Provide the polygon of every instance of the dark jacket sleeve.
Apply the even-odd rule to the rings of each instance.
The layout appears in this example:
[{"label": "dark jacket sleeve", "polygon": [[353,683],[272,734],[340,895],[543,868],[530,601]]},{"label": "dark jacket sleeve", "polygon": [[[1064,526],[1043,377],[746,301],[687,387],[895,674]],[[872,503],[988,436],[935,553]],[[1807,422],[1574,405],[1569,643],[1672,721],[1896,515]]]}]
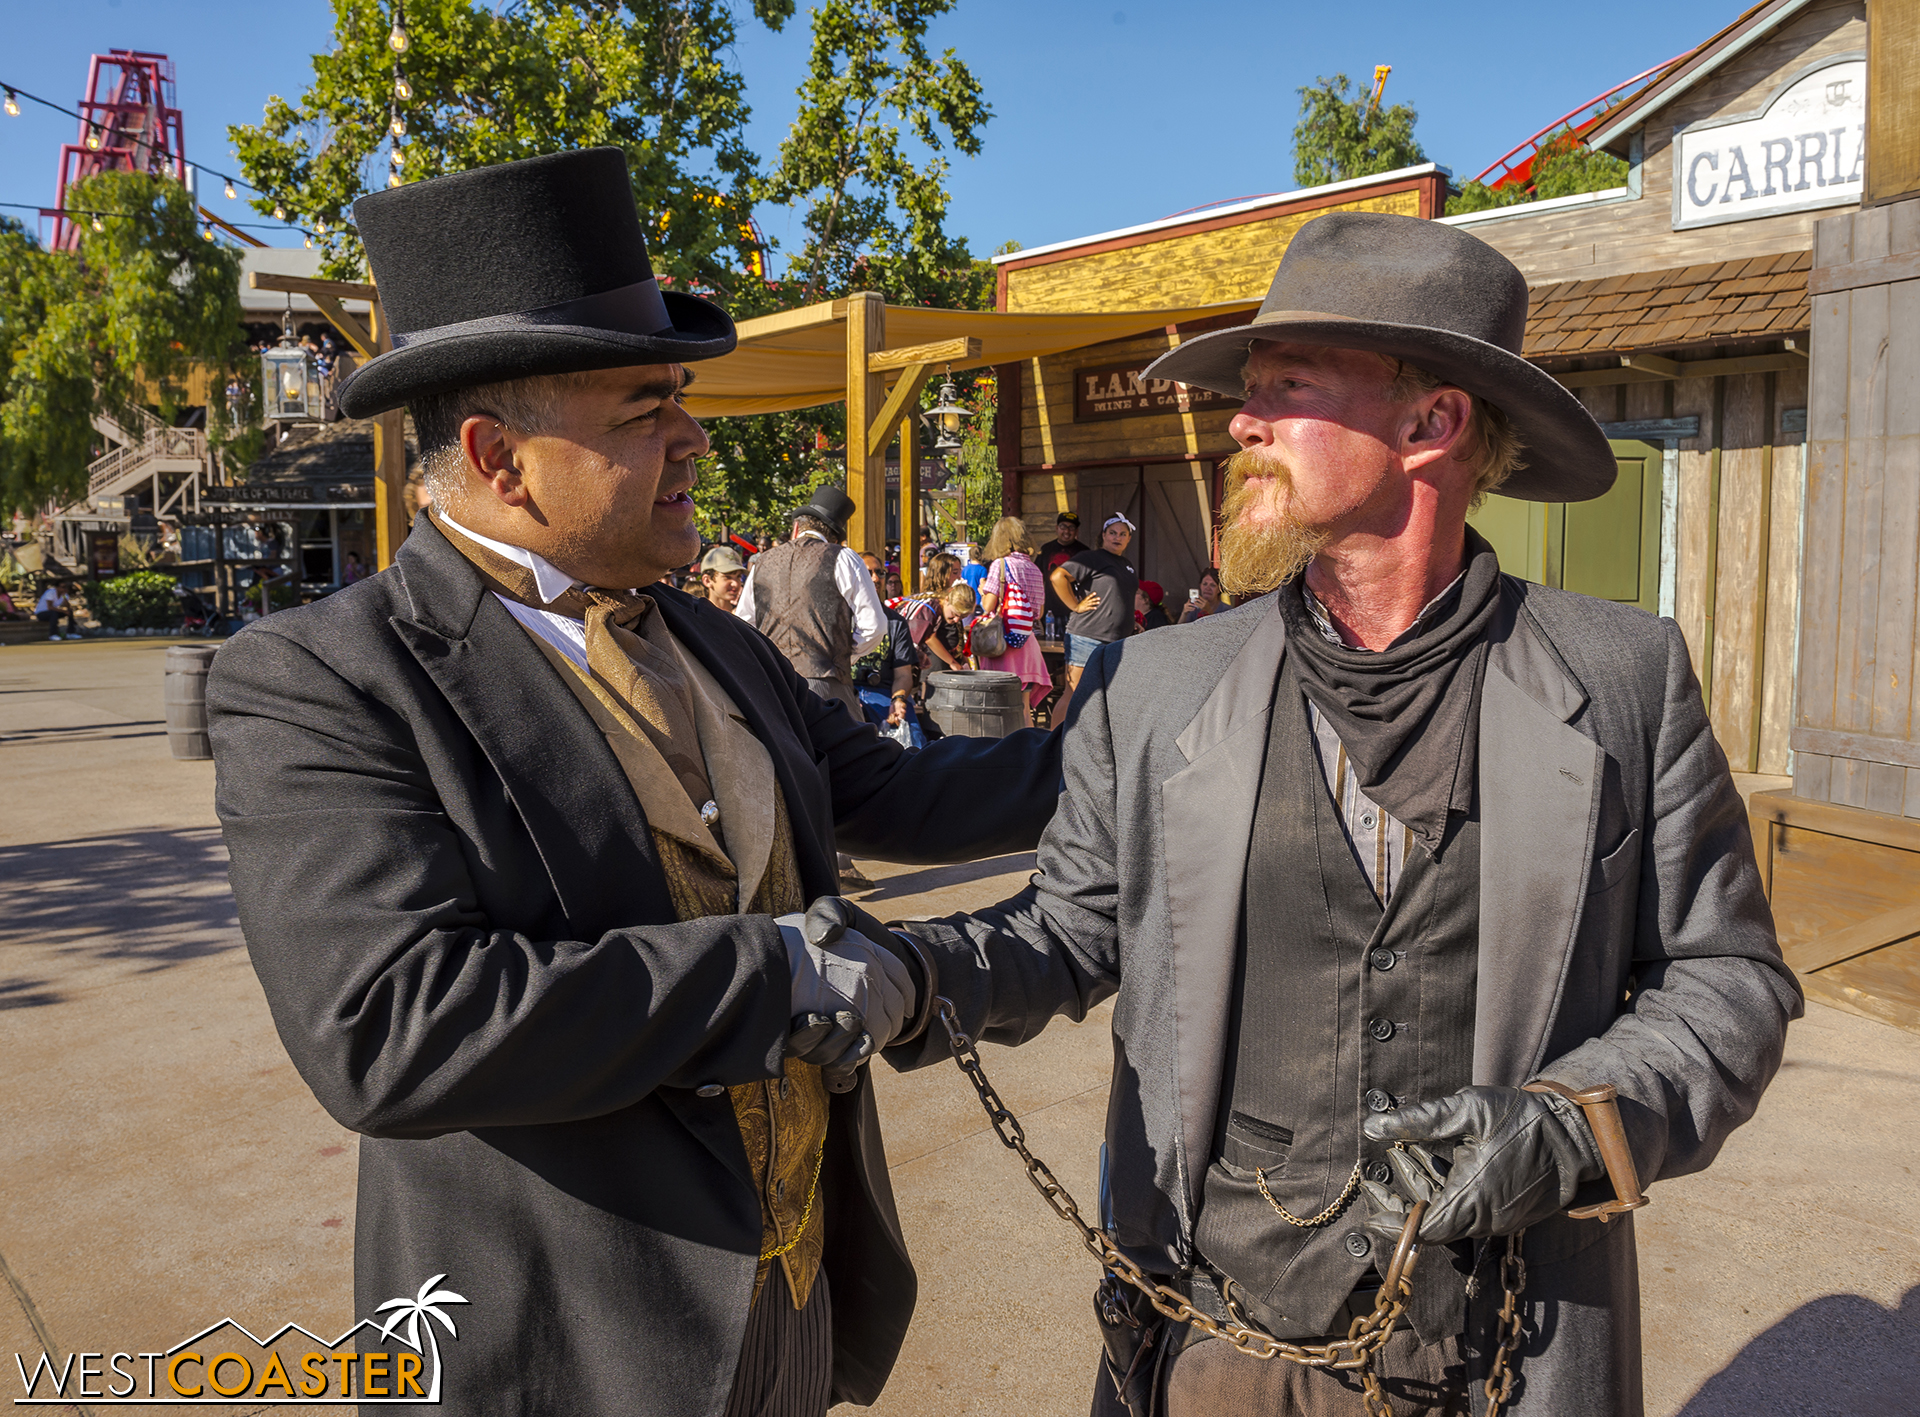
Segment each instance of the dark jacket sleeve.
[{"label": "dark jacket sleeve", "polygon": [[1783,962],[1761,882],[1745,811],[1709,722],[1681,632],[1664,620],[1667,643],[1665,694],[1652,756],[1648,842],[1642,852],[1639,908],[1632,967],[1634,988],[1625,1012],[1602,1034],[1543,1066],[1540,1074],[1579,1088],[1611,1082],[1619,1091],[1623,1116],[1642,1183],[1701,1170],[1711,1162],[1732,1130],[1750,1118],[1782,1059],[1787,1023],[1803,1012],[1801,989]]},{"label": "dark jacket sleeve", "polygon": [[[1036,1036],[1055,1015],[1077,1020],[1119,988],[1122,946],[1118,924],[1120,887],[1115,764],[1107,710],[1107,677],[1115,655],[1105,647],[1090,659],[1072,702],[1068,726],[1055,736],[1063,742],[1064,789],[1037,851],[1038,872],[1026,890],[999,905],[968,914],[901,924],[930,949],[940,972],[940,992],[954,1003],[964,1029],[975,1037],[1012,1046]],[[904,1069],[945,1061],[952,1056],[944,1031],[935,1025],[917,1042],[886,1054],[893,1066]]]},{"label": "dark jacket sleeve", "polygon": [[301,644],[261,626],[223,646],[207,689],[217,791],[242,929],[284,1046],[323,1106],[346,1127],[373,1136],[420,1137],[467,1129],[562,1122],[618,1111],[659,1088],[736,1083],[780,1074],[791,984],[779,930],[767,916],[717,916],[683,924],[636,924],[589,939],[537,938],[495,925],[483,911],[475,878],[484,873],[497,900],[522,880],[529,900],[551,890],[539,859],[499,861],[500,842],[460,816],[474,809],[470,797],[440,792],[435,779],[490,771],[468,739],[471,761],[450,761],[448,744],[423,745],[405,711],[338,673]]}]

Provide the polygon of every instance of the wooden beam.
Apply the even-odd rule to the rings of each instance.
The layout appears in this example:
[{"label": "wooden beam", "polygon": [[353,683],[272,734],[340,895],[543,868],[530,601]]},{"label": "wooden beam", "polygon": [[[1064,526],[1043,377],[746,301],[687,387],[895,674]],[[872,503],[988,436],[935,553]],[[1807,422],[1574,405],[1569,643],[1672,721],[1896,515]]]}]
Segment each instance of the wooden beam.
[{"label": "wooden beam", "polygon": [[[1671,361],[1655,356],[1636,354],[1621,357],[1622,367],[1562,372],[1552,376],[1565,387],[1574,388],[1797,370],[1804,370],[1807,366],[1804,354],[1788,352],[1691,361]],[[1673,373],[1663,372],[1670,365]]]},{"label": "wooden beam", "polygon": [[910,415],[900,424],[899,487],[899,507],[900,571],[904,593],[913,594],[919,591],[919,547],[922,536],[919,487],[919,437],[915,419]]},{"label": "wooden beam", "polygon": [[1643,369],[1669,379],[1682,378],[1681,365],[1675,361],[1657,355],[1642,353],[1634,353],[1621,356],[1621,365],[1630,368]]},{"label": "wooden beam", "polygon": [[[405,499],[407,473],[404,434],[404,412],[397,409],[378,415],[374,421],[376,567],[381,571],[390,566],[409,530]],[[372,340],[375,353],[383,353],[391,348],[391,338],[382,307],[376,297],[372,304]]]},{"label": "wooden beam", "polygon": [[847,494],[856,507],[848,528],[848,545],[857,552],[884,553],[885,472],[884,447],[876,454],[866,436],[886,396],[883,376],[868,369],[868,359],[885,345],[885,297],[875,292],[857,292],[845,301]]},{"label": "wooden beam", "polygon": [[979,356],[983,346],[978,338],[965,337],[919,345],[882,350],[869,357],[868,372],[883,372],[909,369],[916,365],[970,360]]},{"label": "wooden beam", "polygon": [[870,454],[881,455],[917,401],[931,371],[930,364],[917,364],[905,370],[873,421],[869,430],[868,449]]},{"label": "wooden beam", "polygon": [[251,289],[312,296],[318,294],[330,295],[338,299],[378,301],[378,290],[373,284],[290,276],[267,272],[255,271],[249,273],[249,285]]},{"label": "wooden beam", "polygon": [[335,296],[315,292],[310,297],[332,324],[362,357],[370,360],[376,356],[375,342],[369,329],[345,310],[344,306]]},{"label": "wooden beam", "polygon": [[204,206],[199,206],[198,210],[205,220],[225,231],[247,245],[256,248],[265,248],[266,243],[221,218]]},{"label": "wooden beam", "polygon": [[1920,905],[1910,904],[1892,909],[1850,926],[1828,932],[1791,949],[1787,962],[1796,973],[1813,973],[1920,935]]},{"label": "wooden beam", "polygon": [[789,334],[827,326],[843,321],[846,317],[846,300],[835,300],[740,321],[737,325],[738,344],[782,334]]}]

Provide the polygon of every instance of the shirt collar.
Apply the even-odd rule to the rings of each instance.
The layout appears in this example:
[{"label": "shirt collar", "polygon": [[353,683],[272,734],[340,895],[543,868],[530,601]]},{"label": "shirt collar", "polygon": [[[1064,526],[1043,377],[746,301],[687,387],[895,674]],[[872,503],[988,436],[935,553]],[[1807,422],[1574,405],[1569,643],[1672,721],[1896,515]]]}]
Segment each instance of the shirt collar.
[{"label": "shirt collar", "polygon": [[543,604],[550,604],[568,591],[582,583],[570,577],[535,552],[492,539],[467,528],[443,511],[435,510],[439,519],[473,541],[531,571],[535,578],[536,589]]},{"label": "shirt collar", "polygon": [[792,539],[796,542],[803,539],[812,539],[826,542],[827,538],[821,532],[811,529],[799,531]]},{"label": "shirt collar", "polygon": [[[1461,589],[1466,573],[1464,569],[1458,576],[1423,607],[1410,627],[1385,648],[1392,649],[1419,635],[1446,610],[1447,604]],[[1332,644],[1340,648],[1369,652],[1365,646],[1349,645],[1332,622],[1330,617],[1303,577],[1301,583],[1304,603],[1321,635]]]}]

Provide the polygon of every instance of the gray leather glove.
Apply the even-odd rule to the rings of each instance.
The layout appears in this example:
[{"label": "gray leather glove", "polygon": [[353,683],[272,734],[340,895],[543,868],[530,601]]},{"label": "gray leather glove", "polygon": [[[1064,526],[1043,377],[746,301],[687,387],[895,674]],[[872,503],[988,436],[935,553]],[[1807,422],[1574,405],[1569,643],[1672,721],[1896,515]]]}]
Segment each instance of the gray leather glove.
[{"label": "gray leather glove", "polygon": [[875,1053],[874,1042],[859,1016],[846,1009],[832,1015],[804,1014],[793,1017],[787,1050],[788,1055],[821,1068],[825,1086],[830,1093],[852,1092],[858,1081],[858,1069]]},{"label": "gray leather glove", "polygon": [[874,1040],[875,1052],[900,1035],[915,1010],[916,1000],[912,973],[891,948],[849,927],[845,903],[834,896],[818,900],[806,914],[776,917],[788,954],[792,984],[790,1015],[835,1015],[845,1010],[857,1016]]},{"label": "gray leather glove", "polygon": [[[1459,1239],[1509,1235],[1567,1208],[1581,1183],[1605,1174],[1596,1142],[1577,1106],[1553,1094],[1531,1093],[1515,1088],[1474,1085],[1444,1098],[1366,1117],[1362,1131],[1371,1140],[1453,1144],[1453,1163],[1421,1224],[1418,1237],[1422,1243],[1446,1243]],[[1396,1152],[1388,1157],[1404,1186],[1412,1180],[1412,1170]],[[1369,1189],[1369,1197],[1378,1207],[1377,1187]]]}]

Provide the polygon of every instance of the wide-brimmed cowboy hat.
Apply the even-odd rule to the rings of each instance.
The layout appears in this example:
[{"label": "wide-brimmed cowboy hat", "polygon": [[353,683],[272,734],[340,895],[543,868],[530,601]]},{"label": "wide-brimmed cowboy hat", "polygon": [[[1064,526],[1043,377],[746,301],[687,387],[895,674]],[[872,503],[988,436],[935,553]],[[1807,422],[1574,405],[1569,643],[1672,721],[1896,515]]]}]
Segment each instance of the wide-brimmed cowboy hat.
[{"label": "wide-brimmed cowboy hat", "polygon": [[1605,494],[1618,474],[1614,455],[1598,423],[1570,391],[1521,356],[1528,309],[1527,284],[1518,269],[1496,250],[1470,235],[1434,221],[1379,213],[1339,212],[1317,218],[1300,229],[1284,254],[1264,303],[1249,324],[1196,336],[1156,360],[1142,375],[1186,383],[1237,397],[1244,393],[1242,369],[1256,339],[1372,351],[1402,360],[1490,402],[1506,415],[1524,445],[1523,463],[1498,490],[1504,496],[1537,501],[1583,501]]},{"label": "wide-brimmed cowboy hat", "polygon": [[352,371],[338,387],[338,404],[349,417],[365,417],[401,406],[419,396],[502,380],[637,365],[689,362],[717,357],[735,348],[734,322],[721,308],[699,297],[660,289],[651,266],[622,151],[596,147],[485,167],[369,194],[352,208],[395,347]]}]

